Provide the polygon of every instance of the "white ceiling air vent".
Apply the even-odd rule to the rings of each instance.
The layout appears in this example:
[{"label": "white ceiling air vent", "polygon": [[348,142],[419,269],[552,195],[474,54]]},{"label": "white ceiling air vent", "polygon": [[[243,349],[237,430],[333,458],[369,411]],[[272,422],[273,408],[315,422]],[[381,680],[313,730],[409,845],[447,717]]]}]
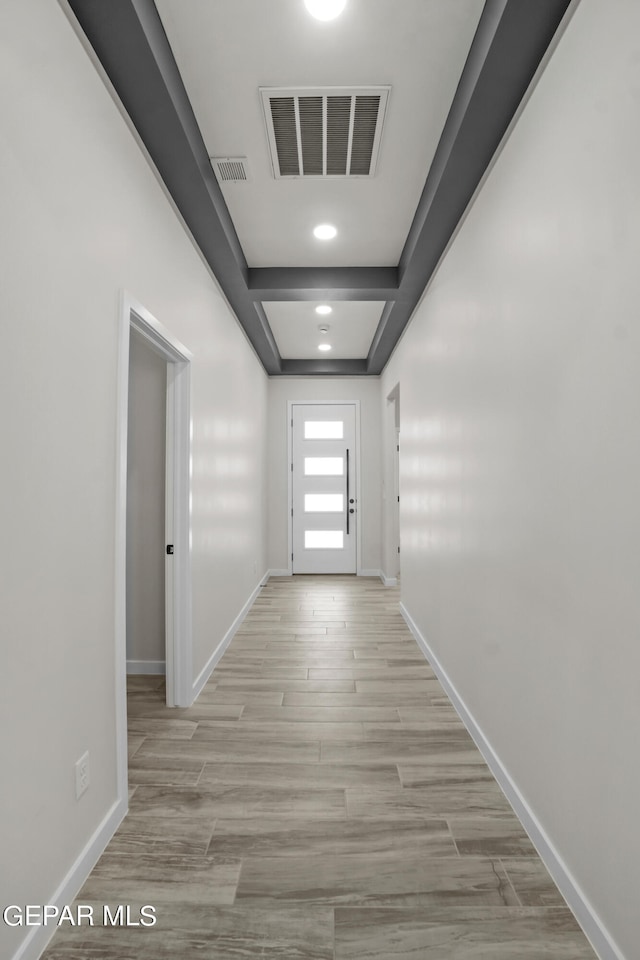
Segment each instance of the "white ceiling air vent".
[{"label": "white ceiling air vent", "polygon": [[349,88],[260,88],[266,123],[274,174],[277,179],[291,177],[370,177],[374,175],[378,156],[385,113],[390,90],[389,86]]},{"label": "white ceiling air vent", "polygon": [[243,182],[250,180],[247,159],[244,157],[211,157],[210,159],[216,178],[220,184]]}]

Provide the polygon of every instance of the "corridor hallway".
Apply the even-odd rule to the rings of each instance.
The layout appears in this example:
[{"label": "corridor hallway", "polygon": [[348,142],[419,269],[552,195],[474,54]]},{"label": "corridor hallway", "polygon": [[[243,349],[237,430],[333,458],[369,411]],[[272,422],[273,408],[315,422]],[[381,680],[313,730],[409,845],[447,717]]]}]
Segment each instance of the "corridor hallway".
[{"label": "corridor hallway", "polygon": [[133,920],[141,904],[156,906],[156,926],[60,928],[45,955],[47,960],[235,960],[563,960],[591,960],[595,957],[397,610],[399,593],[370,578],[299,576],[268,581],[194,707],[169,711],[163,704],[164,679],[132,676],[129,688],[130,812],[77,898],[102,917],[102,905],[131,904]]}]

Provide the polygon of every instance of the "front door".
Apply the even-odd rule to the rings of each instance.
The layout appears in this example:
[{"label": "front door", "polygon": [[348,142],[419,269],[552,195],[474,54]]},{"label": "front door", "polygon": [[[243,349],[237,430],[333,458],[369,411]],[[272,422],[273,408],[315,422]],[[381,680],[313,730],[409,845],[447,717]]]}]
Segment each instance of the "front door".
[{"label": "front door", "polygon": [[355,405],[320,404],[316,405],[293,404],[292,409],[292,485],[293,573],[314,574],[338,573],[356,574],[356,424]]}]

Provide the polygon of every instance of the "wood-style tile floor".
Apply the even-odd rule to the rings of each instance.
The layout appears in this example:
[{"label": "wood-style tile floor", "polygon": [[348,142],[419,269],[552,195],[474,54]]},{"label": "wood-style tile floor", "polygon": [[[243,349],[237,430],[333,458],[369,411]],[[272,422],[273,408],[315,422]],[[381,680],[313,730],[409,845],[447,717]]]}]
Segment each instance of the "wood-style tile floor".
[{"label": "wood-style tile floor", "polygon": [[57,932],[45,960],[176,960],[190,957],[205,960],[544,960],[593,960],[595,956],[399,614],[397,592],[374,580],[351,577],[293,577],[268,582],[194,707],[169,711],[163,704],[164,684],[158,677],[131,677],[129,701],[131,810],[79,895],[78,903],[94,904],[97,917],[104,905],[132,904],[132,920],[143,903],[157,907],[155,927],[79,927]]}]

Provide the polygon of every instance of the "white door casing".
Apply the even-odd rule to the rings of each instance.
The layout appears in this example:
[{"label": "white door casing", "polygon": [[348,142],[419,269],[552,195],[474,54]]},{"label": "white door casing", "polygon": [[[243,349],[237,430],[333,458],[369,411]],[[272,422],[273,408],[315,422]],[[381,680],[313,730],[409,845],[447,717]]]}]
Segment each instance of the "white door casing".
[{"label": "white door casing", "polygon": [[292,573],[317,574],[355,574],[357,570],[357,482],[358,472],[356,434],[356,404],[291,404],[292,528]]},{"label": "white door casing", "polygon": [[192,701],[191,634],[191,558],[190,470],[191,456],[190,405],[190,379],[192,354],[141,305],[124,293],[122,303],[118,365],[115,590],[116,670],[116,704],[118,797],[126,802],[127,787],[126,628],[126,512],[127,490],[127,443],[130,329],[134,328],[167,363],[165,530],[168,544],[173,544],[174,552],[165,556],[166,693],[168,705],[190,706]]},{"label": "white door casing", "polygon": [[395,574],[396,578],[400,578],[401,562],[400,525],[400,478],[399,474],[400,462],[400,432],[397,428],[394,458],[394,501],[393,505],[394,515],[394,535],[395,533],[396,563]]}]

